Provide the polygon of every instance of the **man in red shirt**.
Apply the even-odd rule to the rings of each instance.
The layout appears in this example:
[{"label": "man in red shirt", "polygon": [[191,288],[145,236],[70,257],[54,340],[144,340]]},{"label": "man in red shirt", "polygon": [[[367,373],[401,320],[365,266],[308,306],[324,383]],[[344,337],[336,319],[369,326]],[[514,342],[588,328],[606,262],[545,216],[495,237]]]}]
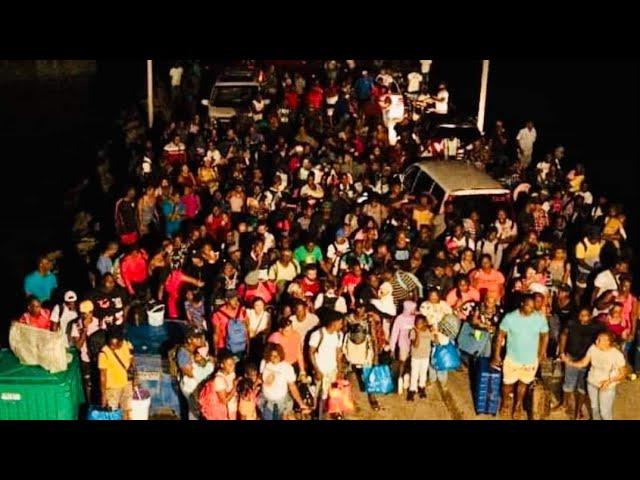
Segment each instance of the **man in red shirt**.
[{"label": "man in red shirt", "polygon": [[37,328],[47,330],[51,330],[53,326],[58,324],[50,321],[50,311],[46,309],[42,308],[41,302],[36,297],[30,297],[27,307],[27,311],[20,317],[19,322]]},{"label": "man in red shirt", "polygon": [[145,287],[148,275],[147,263],[148,257],[145,251],[139,248],[134,248],[129,254],[124,257],[121,263],[121,273],[122,279],[127,290],[130,295],[134,295],[138,291]]},{"label": "man in red shirt", "polygon": [[227,290],[225,294],[226,303],[213,313],[211,322],[213,327],[213,345],[216,353],[226,347],[227,328],[228,324],[231,319],[239,319],[246,323],[247,319],[246,313],[239,300],[236,290]]},{"label": "man in red shirt", "polygon": [[308,265],[305,269],[305,275],[299,282],[302,291],[305,298],[309,299],[313,301],[320,291],[322,286],[317,278],[318,271],[316,265]]},{"label": "man in red shirt", "polygon": [[307,102],[310,109],[315,110],[319,110],[322,106],[324,98],[324,92],[320,85],[317,79],[307,95]]}]

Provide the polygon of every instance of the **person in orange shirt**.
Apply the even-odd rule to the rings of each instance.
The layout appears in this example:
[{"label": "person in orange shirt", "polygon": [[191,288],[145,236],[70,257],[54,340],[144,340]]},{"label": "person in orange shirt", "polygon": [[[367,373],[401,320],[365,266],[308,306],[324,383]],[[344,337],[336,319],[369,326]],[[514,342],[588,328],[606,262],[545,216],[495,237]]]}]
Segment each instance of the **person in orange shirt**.
[{"label": "person in orange shirt", "polygon": [[268,342],[278,344],[282,346],[284,353],[284,360],[298,370],[301,375],[306,375],[306,372],[302,347],[302,342],[299,333],[293,329],[293,321],[288,317],[281,317],[278,330],[269,336]]},{"label": "person in orange shirt", "polygon": [[480,291],[480,295],[483,297],[489,294],[501,301],[505,293],[504,289],[505,279],[504,275],[498,270],[493,267],[491,256],[487,254],[483,254],[480,258],[480,268],[473,271],[470,274],[471,285],[475,288]]},{"label": "person in orange shirt", "polygon": [[42,308],[42,304],[37,298],[33,296],[29,298],[27,306],[27,311],[20,317],[19,322],[37,328],[48,330],[52,330],[52,327],[59,325],[50,321],[50,312],[48,309]]}]

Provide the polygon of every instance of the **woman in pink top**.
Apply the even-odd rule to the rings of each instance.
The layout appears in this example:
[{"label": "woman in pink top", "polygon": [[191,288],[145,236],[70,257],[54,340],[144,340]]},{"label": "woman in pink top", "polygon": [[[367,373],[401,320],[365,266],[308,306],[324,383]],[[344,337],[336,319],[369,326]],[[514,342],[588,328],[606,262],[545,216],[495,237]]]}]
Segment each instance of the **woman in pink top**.
[{"label": "woman in pink top", "polygon": [[301,373],[306,373],[304,359],[301,345],[302,343],[299,333],[294,330],[292,320],[290,320],[288,316],[283,316],[280,320],[278,330],[270,335],[268,339],[268,343],[275,343],[281,345],[284,351],[285,356],[284,361],[295,367],[297,366]]},{"label": "woman in pink top", "polygon": [[457,282],[457,286],[448,293],[446,297],[446,301],[451,307],[455,315],[462,320],[466,320],[470,312],[472,302],[480,302],[480,294],[479,290],[471,286],[469,280],[464,276],[460,276]]},{"label": "woman in pink top", "polygon": [[164,285],[164,290],[167,296],[167,300],[168,318],[179,318],[179,304],[181,288],[185,283],[192,284],[199,288],[204,286],[203,282],[194,278],[184,274],[180,269],[174,269],[167,278]]},{"label": "woman in pink top", "polygon": [[471,285],[476,289],[477,289],[482,297],[490,294],[500,301],[504,295],[504,289],[505,279],[503,274],[498,270],[493,267],[491,256],[487,254],[483,254],[480,258],[480,268],[473,271],[470,274]]},{"label": "woman in pink top", "polygon": [[184,206],[184,214],[187,219],[193,219],[197,215],[201,208],[200,201],[200,197],[193,192],[193,188],[191,186],[185,185],[184,190],[184,194],[181,200]]}]

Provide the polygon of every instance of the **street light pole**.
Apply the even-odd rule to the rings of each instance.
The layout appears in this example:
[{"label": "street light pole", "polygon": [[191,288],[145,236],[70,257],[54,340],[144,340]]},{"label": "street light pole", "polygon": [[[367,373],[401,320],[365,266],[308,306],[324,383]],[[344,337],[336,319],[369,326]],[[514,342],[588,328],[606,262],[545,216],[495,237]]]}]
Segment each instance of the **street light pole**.
[{"label": "street light pole", "polygon": [[486,104],[487,88],[489,69],[489,60],[482,60],[482,66],[481,85],[479,102],[477,122],[477,126],[481,133],[482,131],[483,133],[485,116]]},{"label": "street light pole", "polygon": [[148,120],[149,128],[153,127],[154,114],[153,101],[153,65],[152,60],[147,60],[147,100]]}]

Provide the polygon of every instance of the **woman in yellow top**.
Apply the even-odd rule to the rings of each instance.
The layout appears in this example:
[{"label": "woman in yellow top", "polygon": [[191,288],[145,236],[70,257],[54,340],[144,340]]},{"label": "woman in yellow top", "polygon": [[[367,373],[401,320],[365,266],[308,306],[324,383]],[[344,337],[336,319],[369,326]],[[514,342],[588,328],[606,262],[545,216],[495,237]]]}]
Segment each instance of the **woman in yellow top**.
[{"label": "woman in yellow top", "polygon": [[584,167],[579,163],[574,170],[573,170],[567,175],[567,179],[569,183],[569,192],[574,193],[580,191],[581,185],[585,178],[585,174]]},{"label": "woman in yellow top", "polygon": [[414,207],[412,215],[412,220],[415,222],[417,230],[420,230],[421,226],[424,225],[431,226],[433,221],[434,215],[431,209],[430,201],[428,196],[424,194],[419,196],[419,203]]},{"label": "woman in yellow top", "polygon": [[114,327],[107,333],[107,343],[102,349],[98,357],[98,366],[100,373],[100,380],[101,402],[102,406],[114,409],[122,408],[124,415],[124,420],[129,420],[131,412],[131,402],[133,397],[134,367],[133,345],[124,339],[123,329],[119,327]]},{"label": "woman in yellow top", "polygon": [[203,161],[203,165],[199,167],[198,172],[198,184],[202,187],[208,189],[211,195],[218,187],[218,177],[216,169],[212,165],[212,159],[209,157],[205,157]]},{"label": "woman in yellow top", "polygon": [[620,213],[618,207],[615,205],[611,205],[608,214],[605,219],[602,235],[603,240],[612,242],[619,250],[620,246],[620,240],[626,240],[626,233],[624,229],[624,223],[626,219],[625,215]]}]

